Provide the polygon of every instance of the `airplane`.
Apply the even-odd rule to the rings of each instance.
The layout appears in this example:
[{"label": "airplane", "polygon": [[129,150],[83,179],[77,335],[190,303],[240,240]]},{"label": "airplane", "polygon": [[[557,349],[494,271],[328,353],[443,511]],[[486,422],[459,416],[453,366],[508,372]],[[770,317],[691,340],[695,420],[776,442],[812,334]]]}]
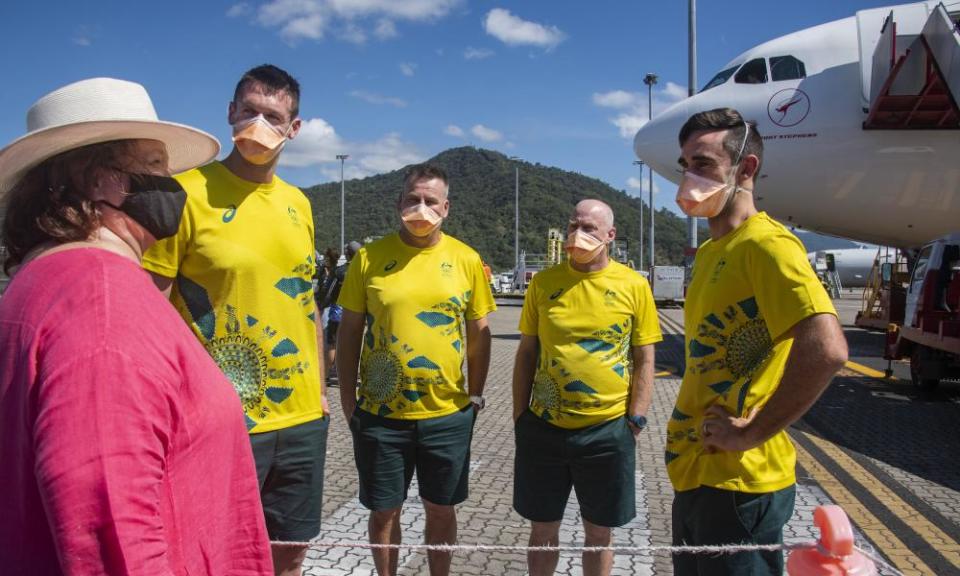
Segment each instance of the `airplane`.
[{"label": "airplane", "polygon": [[862,245],[854,248],[826,249],[807,253],[807,259],[815,269],[818,265],[818,260],[825,261],[827,254],[832,255],[834,266],[840,285],[844,288],[863,288],[867,286],[871,271],[876,260],[882,263],[895,262],[895,255],[888,248],[886,252],[881,248]]},{"label": "airplane", "polygon": [[764,140],[764,159],[755,193],[756,205],[787,225],[865,242],[908,249],[960,229],[960,37],[957,30],[960,2],[922,2],[858,11],[854,16],[809,28],[761,44],[735,57],[696,94],[668,108],[643,126],[634,137],[635,154],[665,178],[678,183],[682,177],[676,162],[679,154],[678,134],[683,123],[696,112],[722,107],[737,108],[746,119],[755,121]]}]

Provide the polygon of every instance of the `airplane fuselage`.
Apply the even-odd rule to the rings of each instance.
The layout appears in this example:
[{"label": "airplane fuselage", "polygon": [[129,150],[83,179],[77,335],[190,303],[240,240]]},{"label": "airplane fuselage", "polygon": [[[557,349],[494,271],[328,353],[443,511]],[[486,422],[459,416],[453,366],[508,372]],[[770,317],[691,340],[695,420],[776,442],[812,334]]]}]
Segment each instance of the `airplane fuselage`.
[{"label": "airplane fuselage", "polygon": [[[745,118],[756,122],[765,147],[760,179],[755,186],[756,207],[793,226],[872,243],[902,247],[914,247],[960,228],[960,130],[865,130],[862,125],[866,117],[861,70],[861,42],[858,31],[866,25],[853,17],[796,32],[757,46],[734,59],[725,70],[761,59],[768,65],[766,82],[749,83],[738,80],[746,65],[725,81],[668,108],[639,131],[634,142],[637,155],[666,178],[679,183],[677,133],[688,117],[696,112],[721,107],[737,108]],[[785,56],[802,63],[803,77],[778,80],[773,71],[773,61],[782,63]]]}]

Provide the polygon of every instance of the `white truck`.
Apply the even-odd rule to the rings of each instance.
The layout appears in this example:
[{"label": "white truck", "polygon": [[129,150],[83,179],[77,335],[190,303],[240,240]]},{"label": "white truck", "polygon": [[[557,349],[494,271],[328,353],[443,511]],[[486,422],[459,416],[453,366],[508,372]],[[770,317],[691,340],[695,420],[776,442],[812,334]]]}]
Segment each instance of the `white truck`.
[{"label": "white truck", "polygon": [[938,386],[941,379],[960,379],[960,233],[954,233],[924,246],[915,259],[907,292],[902,325],[891,324],[887,334],[886,359],[910,358],[911,376],[913,383],[921,388],[929,390]]}]

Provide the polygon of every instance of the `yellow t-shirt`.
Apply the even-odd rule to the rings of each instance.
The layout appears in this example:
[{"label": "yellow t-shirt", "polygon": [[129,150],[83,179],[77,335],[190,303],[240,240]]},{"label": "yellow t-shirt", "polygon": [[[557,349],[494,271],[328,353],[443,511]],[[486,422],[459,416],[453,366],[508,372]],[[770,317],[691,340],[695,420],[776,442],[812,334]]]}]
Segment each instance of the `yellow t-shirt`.
[{"label": "yellow t-shirt", "polygon": [[316,315],[311,280],[314,273],[314,231],[310,203],[300,190],[275,177],[268,185],[242,180],[218,162],[176,176],[187,193],[187,203],[177,235],[157,243],[144,255],[143,266],[149,271],[174,279],[171,301],[234,386],[242,400],[249,432],[256,433],[282,429],[322,417]]},{"label": "yellow t-shirt", "polygon": [[685,306],[686,370],[668,427],[665,455],[668,473],[677,492],[705,486],[751,493],[766,493],[794,485],[796,452],[785,431],[781,431],[760,446],[744,452],[703,453],[701,429],[705,410],[715,402],[737,416],[745,416],[755,407],[763,407],[779,386],[793,341],[786,333],[798,322],[817,313],[837,313],[806,258],[802,243],[784,227],[761,211],[718,241],[708,240],[697,252]]},{"label": "yellow t-shirt", "polygon": [[366,327],[361,354],[358,405],[368,412],[395,419],[413,420],[437,417],[453,413],[470,403],[462,368],[466,353],[466,320],[478,320],[496,309],[490,288],[486,280],[479,255],[472,248],[445,234],[435,246],[421,249],[405,244],[396,232],[362,248],[351,261],[338,301],[343,309],[366,315]]},{"label": "yellow t-shirt", "polygon": [[630,386],[631,347],[651,344],[663,340],[649,284],[640,274],[614,261],[600,271],[580,273],[566,262],[535,274],[526,294],[519,327],[522,334],[537,337],[539,344],[538,364],[534,379],[531,404],[532,411],[552,424],[567,429],[582,428],[623,416],[626,412]]}]

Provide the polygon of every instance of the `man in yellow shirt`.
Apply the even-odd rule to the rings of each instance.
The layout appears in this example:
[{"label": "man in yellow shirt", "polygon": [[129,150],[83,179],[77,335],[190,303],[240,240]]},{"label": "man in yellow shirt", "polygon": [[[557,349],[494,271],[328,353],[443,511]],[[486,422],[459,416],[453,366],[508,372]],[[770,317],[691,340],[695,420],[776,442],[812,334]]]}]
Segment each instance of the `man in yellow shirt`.
[{"label": "man in yellow shirt", "polygon": [[[628,523],[635,515],[635,439],[646,426],[646,413],[652,399],[654,344],[662,339],[650,286],[640,274],[610,259],[606,248],[615,238],[614,215],[608,204],[590,199],[578,203],[568,225],[567,261],[534,275],[526,294],[520,322],[521,338],[516,356],[513,383],[516,453],[515,460],[514,509],[532,522],[529,546],[558,546],[559,529],[571,488],[575,488],[585,529],[585,546],[611,546],[611,528]],[[559,552],[528,552],[530,576],[552,576],[558,562]],[[583,553],[583,573],[587,576],[610,575],[613,553]]]},{"label": "man in yellow shirt", "polygon": [[[298,113],[300,91],[298,81],[276,66],[264,65],[249,70],[239,81],[227,112],[235,144],[228,158],[176,176],[188,195],[178,234],[157,244],[143,256],[143,264],[233,384],[242,402],[257,468],[268,531],[272,540],[304,541],[319,534],[325,453],[329,418],[325,415],[323,362],[318,346],[317,326],[319,322],[311,282],[316,267],[311,205],[302,192],[274,175],[282,146],[298,134],[301,123]],[[299,575],[306,547],[274,547],[273,557],[276,574]],[[199,418],[204,407],[197,407]]]},{"label": "man in yellow shirt", "polygon": [[[807,261],[802,244],[785,227],[755,208],[753,192],[762,161],[763,142],[753,123],[745,121],[737,111],[726,108],[693,114],[680,131],[682,180],[676,201],[687,215],[708,218],[710,237],[698,250],[685,303],[685,373],[668,428],[664,458],[676,493],[673,505],[673,540],[675,545],[782,544],[782,529],[794,511],[796,454],[785,430],[813,405],[847,357],[846,342],[833,305]],[[718,555],[673,555],[676,575],[782,574],[784,557],[779,550]]]},{"label": "man in yellow shirt", "polygon": [[[361,248],[350,264],[338,303],[344,308],[339,329],[337,362],[342,406],[352,432],[360,485],[360,502],[371,511],[368,527],[370,543],[401,543],[400,512],[415,470],[426,515],[425,539],[428,544],[456,543],[457,528],[455,506],[467,498],[470,446],[474,421],[484,402],[482,395],[490,359],[490,333],[485,316],[496,309],[479,255],[467,245],[441,232],[442,222],[449,214],[448,179],[443,170],[430,165],[417,165],[408,170],[397,205],[401,230]],[[375,549],[372,553],[378,574],[385,576],[397,574],[398,550]],[[433,551],[427,553],[432,576],[449,574],[450,553]],[[466,359],[468,375],[465,382],[461,366]],[[359,370],[360,388],[355,387]]]}]

